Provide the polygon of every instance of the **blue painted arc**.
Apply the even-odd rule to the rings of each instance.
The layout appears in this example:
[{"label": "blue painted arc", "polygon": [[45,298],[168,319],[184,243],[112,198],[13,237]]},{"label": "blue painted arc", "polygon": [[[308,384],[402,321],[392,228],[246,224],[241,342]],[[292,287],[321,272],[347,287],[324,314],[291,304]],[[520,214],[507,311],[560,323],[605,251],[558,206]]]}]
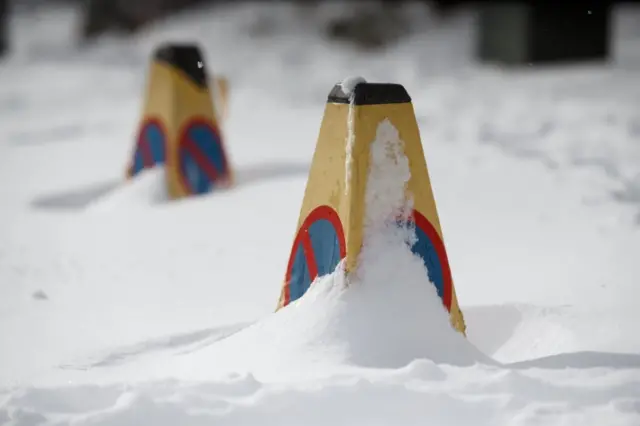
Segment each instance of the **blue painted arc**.
[{"label": "blue painted arc", "polygon": [[304,252],[303,245],[300,241],[295,250],[296,250],[295,259],[292,268],[289,286],[290,302],[298,299],[305,293],[310,286],[311,280]]},{"label": "blue painted arc", "polygon": [[413,253],[421,257],[426,268],[427,268],[429,280],[435,285],[438,295],[442,300],[444,297],[444,278],[441,263],[434,245],[425,232],[417,226],[415,226],[416,240],[411,249]]},{"label": "blue painted arc", "polygon": [[[226,166],[224,156],[219,138],[207,125],[197,124],[188,129],[186,133],[187,140],[191,142],[201,157],[214,167],[218,176],[222,176],[226,174]],[[191,189],[194,193],[201,194],[211,191],[215,186],[215,182],[198,163],[190,152],[185,149],[181,145],[180,154],[180,163],[184,177],[189,184]]]},{"label": "blue painted arc", "polygon": [[135,175],[144,169],[144,159],[141,144],[146,142],[152,156],[153,165],[162,164],[166,161],[165,142],[165,137],[161,128],[156,123],[149,123],[143,127],[134,155],[133,168],[133,174]]},{"label": "blue painted arc", "polygon": [[[340,246],[337,232],[330,220],[321,219],[314,222],[309,226],[308,231],[318,272],[318,276],[322,276],[333,272],[340,261]],[[299,241],[296,248],[295,260],[292,267],[290,283],[290,301],[298,300],[309,288],[311,284],[311,279],[307,262],[304,253],[302,241]]]}]

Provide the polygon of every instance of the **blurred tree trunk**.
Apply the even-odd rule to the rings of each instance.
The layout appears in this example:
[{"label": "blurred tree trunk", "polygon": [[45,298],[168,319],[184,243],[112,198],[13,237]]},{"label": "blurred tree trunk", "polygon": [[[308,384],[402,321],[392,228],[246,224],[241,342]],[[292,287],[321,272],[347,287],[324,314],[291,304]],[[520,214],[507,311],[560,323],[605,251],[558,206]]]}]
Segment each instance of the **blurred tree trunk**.
[{"label": "blurred tree trunk", "polygon": [[0,0],[0,56],[4,55],[8,49],[9,41],[8,42],[9,32],[9,27],[8,16],[9,12],[8,7],[8,0]]}]

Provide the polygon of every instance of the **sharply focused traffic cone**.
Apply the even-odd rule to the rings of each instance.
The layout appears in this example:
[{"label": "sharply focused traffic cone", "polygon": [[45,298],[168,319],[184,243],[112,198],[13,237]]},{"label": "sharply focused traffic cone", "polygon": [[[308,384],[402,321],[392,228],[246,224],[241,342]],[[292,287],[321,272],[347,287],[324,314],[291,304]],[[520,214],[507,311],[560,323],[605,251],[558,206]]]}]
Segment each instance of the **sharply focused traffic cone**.
[{"label": "sharply focused traffic cone", "polygon": [[[278,305],[278,309],[301,297],[307,290],[315,278],[332,272],[342,258],[346,258],[345,267],[347,274],[355,269],[363,240],[363,228],[366,184],[369,171],[370,144],[375,140],[378,124],[387,118],[399,132],[409,164],[411,176],[407,188],[412,195],[414,209],[412,218],[415,223],[417,241],[412,247],[412,251],[422,257],[429,274],[445,307],[449,310],[452,327],[465,334],[465,323],[459,307],[453,282],[415,115],[411,100],[403,85],[360,83],[353,89],[351,105],[350,99],[342,90],[341,85],[336,85],[329,95],[307,183],[296,232]],[[350,166],[345,166],[350,109],[353,135]]]},{"label": "sharply focused traffic cone", "polygon": [[[139,128],[136,148],[127,174],[131,178],[144,169],[165,164],[167,189],[170,199],[205,193],[215,189],[231,186],[232,176],[221,132],[221,118],[215,107],[226,112],[228,96],[227,79],[209,78],[200,49],[195,45],[185,45],[165,44],[157,50],[151,63],[142,120]],[[215,87],[213,97],[210,88],[210,82]]]}]

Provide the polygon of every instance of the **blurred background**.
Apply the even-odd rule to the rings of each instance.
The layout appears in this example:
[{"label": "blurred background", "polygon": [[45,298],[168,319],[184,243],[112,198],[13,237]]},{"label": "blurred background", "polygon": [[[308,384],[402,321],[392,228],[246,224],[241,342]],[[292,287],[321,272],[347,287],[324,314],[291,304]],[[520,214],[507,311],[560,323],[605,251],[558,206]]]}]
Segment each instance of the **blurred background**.
[{"label": "blurred background", "polygon": [[[252,90],[293,105],[322,105],[332,84],[356,73],[372,81],[399,82],[421,100],[416,110],[422,125],[431,119],[435,140],[463,140],[498,144],[511,154],[535,155],[547,164],[559,164],[569,156],[576,163],[575,153],[590,144],[599,145],[605,131],[623,132],[617,139],[624,148],[615,166],[617,179],[624,175],[624,190],[635,181],[635,167],[629,176],[619,168],[630,159],[628,138],[635,138],[636,119],[627,115],[635,112],[640,90],[636,73],[640,68],[640,9],[637,1],[536,2],[532,1],[490,2],[453,0],[364,1],[118,0],[0,0],[0,72],[3,113],[7,119],[0,131],[0,138],[18,143],[39,139],[45,131],[55,138],[65,135],[122,140],[125,147],[135,131],[149,59],[160,42],[196,42],[204,51],[210,74],[222,74],[231,81],[232,91]],[[578,138],[563,116],[566,103],[575,102],[583,109],[596,109],[606,117],[620,117],[626,124],[615,129],[587,132]],[[562,160],[546,148],[557,149],[572,149]],[[513,120],[517,114],[528,115],[528,124]],[[608,178],[613,177],[611,164],[604,169]],[[596,160],[596,164],[610,164],[610,160]],[[531,128],[542,128],[534,138]]]},{"label": "blurred background", "polygon": [[[603,57],[608,54],[612,13],[620,7],[630,7],[639,2],[615,0],[552,3],[539,1],[492,2],[456,0],[424,0],[334,1],[302,0],[253,2],[240,0],[0,0],[0,52],[7,53],[20,37],[11,33],[12,17],[28,14],[41,14],[53,9],[75,10],[76,18],[67,23],[77,45],[83,45],[107,34],[131,35],[144,30],[164,19],[196,10],[213,10],[222,8],[255,6],[252,21],[244,30],[256,36],[266,36],[282,29],[284,22],[288,26],[314,20],[319,31],[326,39],[349,43],[363,49],[383,48],[428,27],[442,24],[462,10],[473,10],[478,17],[476,52],[482,58],[497,58],[504,61],[519,62]],[[282,14],[284,4],[295,10],[294,14]],[[428,10],[428,20],[423,14]]]},{"label": "blurred background", "polygon": [[[160,42],[194,42],[203,49],[209,74],[225,76],[230,81],[231,105],[229,148],[240,162],[277,154],[255,150],[254,135],[245,134],[242,123],[250,123],[249,105],[266,101],[265,109],[309,107],[318,117],[330,87],[347,76],[361,75],[371,81],[401,82],[414,97],[417,117],[425,137],[436,146],[459,142],[469,146],[497,146],[506,156],[533,159],[551,170],[565,166],[600,174],[607,188],[600,195],[635,209],[640,186],[637,167],[640,120],[637,115],[640,92],[640,6],[634,1],[529,2],[427,1],[300,1],[149,0],[0,0],[0,140],[6,144],[4,171],[12,176],[9,160],[21,152],[12,149],[56,140],[78,144],[73,155],[83,159],[100,153],[91,167],[96,179],[120,177],[130,152],[138,123],[149,60]],[[303,126],[292,126],[286,131],[303,135],[311,144],[297,154],[284,147],[280,156],[308,155],[313,143],[313,119]],[[66,186],[75,180],[64,173],[32,187],[44,193]],[[266,120],[269,131],[276,135],[287,122],[285,111]],[[60,171],[71,159],[62,157],[48,166]],[[66,172],[89,167],[82,162]],[[269,144],[286,146],[276,138]],[[28,180],[20,183],[29,194]]]}]

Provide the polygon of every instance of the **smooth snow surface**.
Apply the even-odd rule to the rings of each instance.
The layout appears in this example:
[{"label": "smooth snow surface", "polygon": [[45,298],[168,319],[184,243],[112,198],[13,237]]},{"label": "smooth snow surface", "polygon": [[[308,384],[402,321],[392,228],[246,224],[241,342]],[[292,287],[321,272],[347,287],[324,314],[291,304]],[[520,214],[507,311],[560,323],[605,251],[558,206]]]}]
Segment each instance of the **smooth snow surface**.
[{"label": "smooth snow surface", "polygon": [[143,206],[147,207],[151,205],[164,202],[168,200],[164,167],[158,166],[151,169],[146,169],[142,171],[133,179],[122,184],[122,187],[95,200],[90,202],[86,207],[86,211],[109,212],[119,208],[129,208],[139,206]]},{"label": "smooth snow surface", "polygon": [[[11,25],[15,50],[0,67],[0,425],[211,425],[552,425],[637,426],[640,422],[640,318],[639,301],[640,251],[640,37],[636,25],[640,10],[626,6],[615,13],[615,58],[610,64],[506,70],[471,63],[472,16],[464,13],[440,24],[419,4],[406,9],[422,25],[413,36],[376,54],[357,52],[318,37],[319,22],[344,7],[332,2],[311,17],[288,5],[221,6],[185,14],[158,24],[130,40],[108,37],[79,51],[69,41],[76,14],[63,9],[17,14]],[[403,83],[413,99],[458,296],[467,326],[467,340],[453,330],[421,263],[406,247],[413,230],[389,225],[389,219],[409,208],[403,195],[410,160],[402,156],[402,136],[388,121],[381,122],[371,152],[372,167],[367,184],[367,227],[359,270],[345,277],[341,268],[316,280],[304,297],[274,313],[328,91],[347,75],[367,75],[367,81]],[[231,190],[172,203],[165,198],[162,168],[148,170],[129,183],[123,179],[138,125],[148,58],[154,46],[169,39],[202,41],[208,69],[230,78],[230,106],[224,133],[238,186]]]}]

